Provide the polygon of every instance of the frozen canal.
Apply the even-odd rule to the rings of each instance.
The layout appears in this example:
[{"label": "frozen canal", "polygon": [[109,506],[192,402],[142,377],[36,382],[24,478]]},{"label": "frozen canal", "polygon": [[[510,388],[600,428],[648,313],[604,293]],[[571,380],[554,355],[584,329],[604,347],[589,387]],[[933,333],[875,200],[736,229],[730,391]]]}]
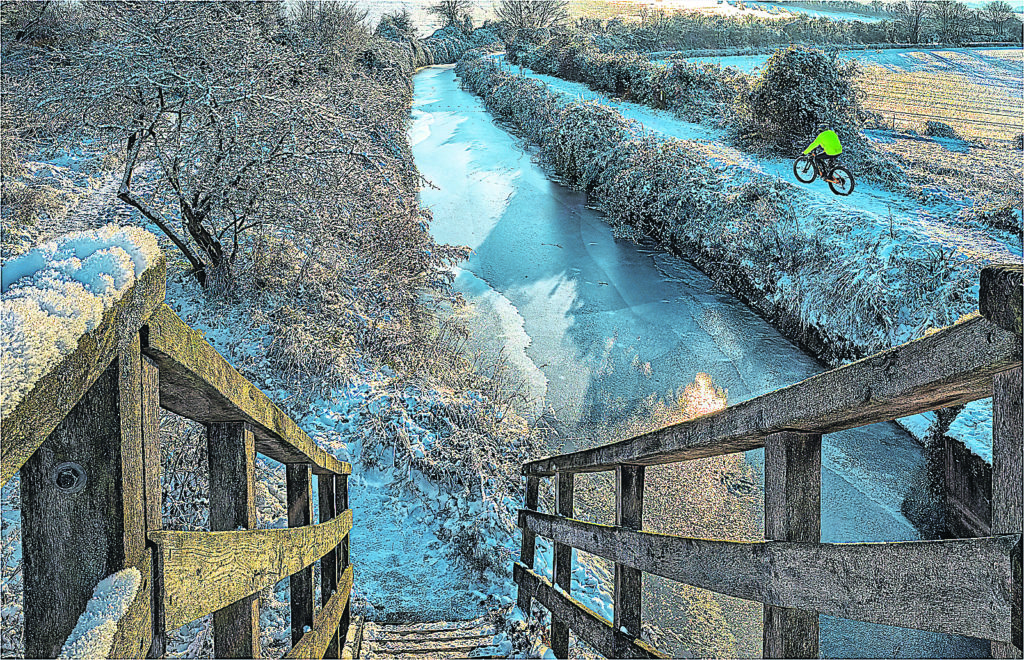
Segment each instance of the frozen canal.
[{"label": "frozen canal", "polygon": [[[416,75],[410,141],[419,170],[432,185],[422,187],[421,202],[434,213],[433,234],[439,242],[469,245],[475,252],[461,266],[456,286],[476,308],[472,329],[491,351],[504,350],[515,369],[529,379],[531,389],[567,428],[578,430],[625,415],[651,395],[668,398],[702,371],[727,390],[732,404],[800,380],[823,368],[731,295],[718,291],[709,279],[686,262],[652,249],[615,239],[599,214],[585,207],[585,196],[550,181],[518,140],[494,123],[478,98],[460,89],[452,67],[431,67]],[[908,540],[922,538],[905,514],[919,507],[916,496],[924,490],[926,465],[920,445],[895,425],[888,424],[826,436],[823,443],[822,540],[836,542]],[[822,617],[821,652],[827,657],[971,657],[986,654],[988,643]],[[759,465],[762,452],[749,452],[748,461]],[[570,441],[555,451],[576,449]]]}]

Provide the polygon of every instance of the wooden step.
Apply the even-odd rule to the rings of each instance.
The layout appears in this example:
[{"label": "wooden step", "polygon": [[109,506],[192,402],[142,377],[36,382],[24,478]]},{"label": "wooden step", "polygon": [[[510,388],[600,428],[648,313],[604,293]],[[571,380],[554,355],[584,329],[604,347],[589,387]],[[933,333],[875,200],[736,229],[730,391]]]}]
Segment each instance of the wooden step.
[{"label": "wooden step", "polygon": [[[497,629],[485,616],[468,621],[409,623],[404,622],[390,624],[378,622],[366,622],[362,624],[357,657],[374,660],[398,660],[402,659],[417,660],[457,658],[468,658],[470,654],[495,644],[495,637],[498,633]],[[474,655],[474,657],[486,658],[497,657],[490,654]]]},{"label": "wooden step", "polygon": [[406,631],[375,627],[367,629],[363,636],[364,640],[382,641],[389,640],[396,641],[418,639],[433,639],[437,640],[488,637],[492,637],[498,633],[494,625],[486,625],[475,628],[463,629],[458,628],[437,630],[410,630]]}]

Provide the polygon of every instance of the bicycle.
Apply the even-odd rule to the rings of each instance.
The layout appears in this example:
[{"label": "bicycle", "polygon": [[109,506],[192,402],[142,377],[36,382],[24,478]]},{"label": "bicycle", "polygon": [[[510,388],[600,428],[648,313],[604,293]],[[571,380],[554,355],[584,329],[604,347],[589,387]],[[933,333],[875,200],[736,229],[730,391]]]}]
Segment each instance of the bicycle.
[{"label": "bicycle", "polygon": [[827,164],[819,158],[818,149],[814,149],[809,155],[803,154],[794,161],[793,169],[797,180],[807,184],[811,183],[819,176],[826,181],[834,194],[844,196],[850,195],[853,191],[855,186],[855,179],[851,172],[841,165],[835,165],[835,160],[831,159]]}]

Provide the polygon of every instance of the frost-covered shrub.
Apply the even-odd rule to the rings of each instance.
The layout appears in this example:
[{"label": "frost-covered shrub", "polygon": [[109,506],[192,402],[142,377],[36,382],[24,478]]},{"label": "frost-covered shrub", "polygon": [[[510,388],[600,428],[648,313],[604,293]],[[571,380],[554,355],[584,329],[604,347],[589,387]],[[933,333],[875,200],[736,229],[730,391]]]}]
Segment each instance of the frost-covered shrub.
[{"label": "frost-covered shrub", "polygon": [[623,118],[621,114],[597,102],[574,102],[563,108],[557,118],[555,129],[551,131],[545,144],[546,157],[567,184],[573,188],[591,190],[601,173],[597,157],[611,145],[622,142],[638,133],[638,126]]},{"label": "frost-covered shrub", "polygon": [[462,86],[482,96],[488,109],[498,117],[511,123],[529,139],[538,143],[543,142],[548,131],[552,128],[560,106],[557,96],[549,91],[541,81],[517,77],[499,68],[491,58],[482,56],[481,51],[473,51],[463,58],[456,67]]},{"label": "frost-covered shrub", "polygon": [[1024,234],[1024,227],[1022,227],[1022,217],[1024,210],[1020,201],[1011,199],[1002,199],[983,203],[962,211],[958,217],[981,222],[997,229],[1017,234]]},{"label": "frost-covered shrub", "polygon": [[753,80],[749,91],[738,100],[735,132],[744,142],[761,144],[784,155],[797,155],[815,139],[817,126],[822,123],[837,133],[844,144],[858,139],[860,105],[851,82],[857,65],[840,61],[835,53],[828,54],[812,48],[790,47],[775,52]]},{"label": "frost-covered shrub", "polygon": [[841,62],[835,53],[825,53],[817,49],[794,46],[776,51],[767,61],[759,75],[751,77],[749,89],[736,98],[729,126],[735,139],[744,147],[759,151],[765,151],[788,157],[796,157],[816,138],[820,124],[836,132],[843,146],[842,163],[859,175],[865,175],[898,186],[902,185],[903,176],[898,163],[878,153],[860,132],[872,116],[862,108],[852,82],[858,70],[855,61]]},{"label": "frost-covered shrub", "polygon": [[928,136],[941,138],[956,139],[960,137],[950,125],[945,123],[933,120],[927,120],[925,123],[925,129],[924,134]]},{"label": "frost-covered shrub", "polygon": [[720,215],[722,211],[722,175],[709,167],[706,160],[685,141],[646,136],[615,143],[598,159],[599,175],[595,194],[599,205],[615,223],[663,240],[673,246],[691,223],[701,224],[702,220]]}]

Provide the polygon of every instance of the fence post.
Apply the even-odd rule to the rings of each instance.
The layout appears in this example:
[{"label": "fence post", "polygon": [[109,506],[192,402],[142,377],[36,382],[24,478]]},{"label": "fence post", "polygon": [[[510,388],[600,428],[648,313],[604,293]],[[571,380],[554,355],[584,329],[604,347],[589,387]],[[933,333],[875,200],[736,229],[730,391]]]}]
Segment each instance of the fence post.
[{"label": "fence post", "polygon": [[[1024,408],[1022,404],[1022,382],[1024,371],[1019,367],[997,374],[993,381],[993,459],[992,482],[992,534],[1021,534],[1024,523],[1024,505],[1022,501],[1024,486],[1024,448],[1022,444]],[[1013,617],[1011,623],[1012,644],[993,642],[991,650],[993,658],[1021,658],[1022,643],[1021,540],[1018,540],[1013,566]]]},{"label": "fence post", "polygon": [[[642,598],[642,571],[616,562],[614,581],[614,627],[617,632],[624,628],[629,635],[639,638],[641,630]],[[616,496],[615,525],[629,529],[638,530],[642,529],[643,509],[643,497],[645,470],[644,466],[626,465],[617,465],[616,470]],[[619,657],[625,657],[629,654],[626,648],[616,650]]]},{"label": "fence post", "polygon": [[139,627],[117,634],[111,650],[111,657],[145,656],[151,644],[152,626],[150,557],[146,550],[146,523],[144,459],[142,441],[142,384],[139,334],[122,339],[117,356],[22,468],[21,478],[25,640],[25,657],[57,657],[99,581],[127,567],[138,567],[143,579],[136,602],[145,608],[130,617]]},{"label": "fence post", "polygon": [[[767,436],[765,444],[765,538],[772,540],[820,543],[820,505],[821,435],[781,432]],[[818,613],[768,605],[764,605],[763,658],[818,658]]]},{"label": "fence post", "polygon": [[[288,520],[288,527],[298,527],[310,525],[312,520],[311,465],[304,463],[286,465]],[[292,645],[297,644],[301,639],[307,626],[311,629],[314,621],[313,580],[313,564],[290,576],[290,603],[292,635]]]},{"label": "fence post", "polygon": [[[571,589],[572,555],[572,547],[555,541],[553,553],[553,579],[554,584],[561,587],[565,594],[569,594]],[[573,507],[574,473],[559,472],[556,476],[556,515],[568,518],[573,517]],[[552,613],[551,630],[551,650],[557,658],[568,658],[569,634],[569,629],[567,624],[558,619]]]},{"label": "fence post", "polygon": [[[144,463],[144,480],[146,528],[148,532],[162,529],[162,495],[161,464],[162,458],[159,422],[159,368],[148,358],[143,356],[141,360],[141,406],[142,422],[141,426]],[[151,605],[152,617],[152,640],[147,657],[159,658],[164,656],[166,651],[166,641],[162,591],[162,578],[154,561],[152,570],[153,584]],[[156,558],[156,547],[147,541],[147,545],[151,547]]]},{"label": "fence post", "polygon": [[[331,596],[337,591],[338,565],[338,548],[336,547],[324,555],[320,560],[321,588],[321,607],[325,607]],[[324,523],[334,518],[336,513],[335,474],[322,474],[317,476],[319,504],[319,522]],[[325,658],[340,658],[339,638],[336,631],[328,645],[324,654]]]},{"label": "fence post", "polygon": [[[520,562],[532,570],[535,560],[535,547],[536,535],[523,527],[520,558]],[[526,509],[536,511],[538,507],[539,497],[539,477],[527,476],[526,482],[525,505]],[[526,617],[530,615],[531,599],[528,591],[518,586],[517,605]]]},{"label": "fence post", "polygon": [[[336,515],[349,509],[349,486],[347,473],[335,477],[335,511]],[[346,604],[339,625],[339,629],[335,636],[338,652],[336,657],[340,658],[348,634],[351,621],[351,594]],[[337,565],[337,571],[339,575],[350,566],[350,545],[351,531],[342,541],[336,555]]]},{"label": "fence post", "polygon": [[[252,529],[256,527],[255,490],[255,439],[251,428],[246,422],[225,422],[207,424],[207,437],[210,491],[210,507],[209,518],[211,531],[231,531],[239,528]],[[214,655],[218,658],[258,658],[260,653],[259,628],[259,594],[252,594],[213,613]]]},{"label": "fence post", "polygon": [[[993,454],[992,477],[992,534],[1021,534],[1024,521],[1024,505],[1022,492],[1024,477],[1022,406],[1022,367],[1018,367],[995,375],[993,382]],[[1019,343],[1024,332],[1024,266],[1018,263],[990,266],[982,269],[980,280],[979,309],[982,315],[993,324],[1016,334]],[[992,657],[1022,657],[1021,587],[1021,540],[1016,545],[1013,563],[1013,617],[1011,621],[1011,635],[1013,643],[992,643]]]}]

